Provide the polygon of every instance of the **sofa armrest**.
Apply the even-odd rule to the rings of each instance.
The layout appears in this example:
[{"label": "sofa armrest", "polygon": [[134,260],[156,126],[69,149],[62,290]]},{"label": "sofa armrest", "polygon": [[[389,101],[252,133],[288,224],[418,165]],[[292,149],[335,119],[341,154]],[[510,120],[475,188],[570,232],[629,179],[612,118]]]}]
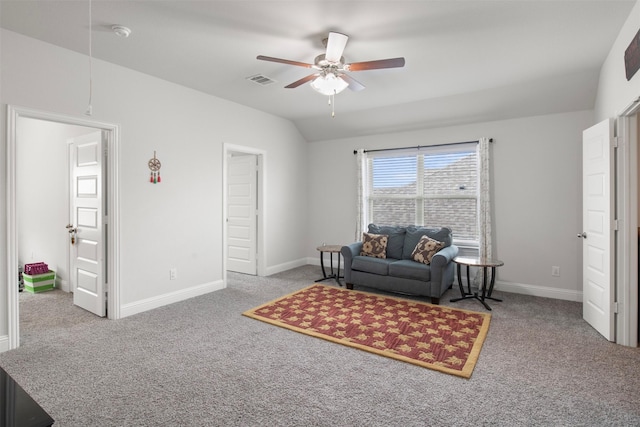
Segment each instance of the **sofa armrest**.
[{"label": "sofa armrest", "polygon": [[344,263],[344,278],[346,283],[351,283],[351,269],[352,261],[354,257],[359,255],[362,249],[363,242],[355,242],[341,247],[341,253],[343,257]]},{"label": "sofa armrest", "polygon": [[433,289],[446,289],[452,284],[453,280],[454,269],[451,261],[456,257],[459,251],[458,247],[454,245],[449,246],[444,248],[438,252],[432,257],[431,264],[431,280],[432,284],[435,288]]},{"label": "sofa armrest", "polygon": [[354,256],[358,256],[362,250],[363,242],[355,242],[348,245],[342,246],[341,251],[345,264],[350,263]]},{"label": "sofa armrest", "polygon": [[445,266],[453,260],[457,255],[460,249],[455,245],[451,245],[444,248],[439,251],[433,256],[431,261],[431,265],[441,267]]}]

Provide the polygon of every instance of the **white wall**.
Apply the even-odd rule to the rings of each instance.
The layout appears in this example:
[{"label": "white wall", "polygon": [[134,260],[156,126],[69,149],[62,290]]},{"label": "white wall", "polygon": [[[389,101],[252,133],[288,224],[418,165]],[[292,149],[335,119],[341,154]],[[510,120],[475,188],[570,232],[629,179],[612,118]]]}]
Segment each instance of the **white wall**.
[{"label": "white wall", "polygon": [[69,220],[68,139],[93,131],[87,128],[25,118],[20,118],[17,125],[17,133],[19,140],[16,146],[16,178],[18,237],[18,257],[20,265],[27,263],[44,261],[56,272],[57,285],[68,291],[68,249],[69,234],[65,227]]},{"label": "white wall", "polygon": [[[267,271],[274,272],[318,256],[315,247],[322,242],[339,244],[354,240],[355,170],[353,148],[376,148],[457,141],[487,136],[494,138],[495,230],[496,255],[506,262],[499,271],[500,287],[535,293],[540,289],[549,294],[568,298],[581,292],[579,242],[575,235],[580,228],[580,137],[582,129],[615,114],[640,95],[640,72],[628,83],[624,76],[623,53],[640,26],[640,5],[638,1],[602,68],[594,114],[588,111],[397,134],[314,143],[307,146],[291,122],[94,59],[93,119],[122,126],[120,163],[122,294],[122,304],[131,305],[221,280],[222,253],[221,158],[223,142],[255,147],[268,152],[267,189]],[[82,117],[87,105],[88,64],[85,56],[0,29],[0,103],[2,107],[0,141],[5,146],[6,104]],[[163,163],[163,184],[149,185],[146,164],[155,149]],[[0,340],[7,332],[6,283],[0,282]],[[0,163],[0,199],[6,200],[6,166],[4,159]],[[550,277],[550,265],[561,266],[561,278]],[[178,268],[178,281],[168,281],[168,268]],[[6,259],[0,256],[0,277],[6,277]],[[0,245],[6,248],[6,229],[0,226]],[[0,210],[0,223],[6,224],[6,211]]]},{"label": "white wall", "polygon": [[[593,111],[577,112],[393,134],[312,143],[308,152],[310,167],[310,231],[307,253],[311,259],[318,257],[315,247],[323,242],[330,244],[345,244],[353,241],[355,234],[356,167],[353,149],[388,148],[476,140],[481,137],[490,137],[494,139],[492,146],[494,237],[494,256],[504,261],[505,265],[499,269],[497,289],[581,301],[582,283],[580,242],[575,236],[581,229],[581,146],[582,130],[593,124]],[[551,277],[551,266],[560,266],[561,277]]]},{"label": "white wall", "polygon": [[[625,51],[640,30],[640,0],[637,0],[628,18],[621,29],[601,68],[597,95],[595,103],[595,121],[600,122],[606,119],[615,118],[619,116],[629,107],[640,98],[640,70],[630,80],[626,80],[626,73],[624,57]],[[636,298],[637,293],[636,284],[634,278],[626,279],[627,274],[622,274],[623,279],[618,285],[618,289],[622,294],[617,296],[622,303],[622,316],[618,316],[617,330],[622,332],[618,341],[634,344],[637,337],[629,337],[628,331],[635,331],[637,325],[631,326],[637,319],[637,307],[633,300]],[[622,260],[618,259],[618,268],[628,266],[635,272],[636,264],[634,260]],[[635,137],[630,137],[631,153],[637,148]],[[631,175],[637,174],[637,162],[631,162]],[[630,242],[635,242],[636,230],[630,230],[632,233]],[[624,308],[628,306],[632,308],[630,313]],[[635,254],[635,248],[630,251]],[[637,214],[640,215],[640,207]]]},{"label": "white wall", "polygon": [[615,117],[625,108],[640,96],[640,71],[636,72],[630,81],[626,80],[624,57],[625,51],[637,33],[640,29],[640,0],[636,3],[610,51],[601,69],[598,90],[595,105],[595,114],[596,122]]},{"label": "white wall", "polygon": [[[266,216],[267,271],[275,271],[293,263],[304,263],[305,241],[291,237],[306,235],[307,175],[305,171],[306,143],[291,122],[271,115],[102,61],[93,60],[93,120],[120,125],[121,133],[119,166],[120,198],[120,223],[121,303],[128,313],[152,306],[169,294],[174,299],[194,288],[214,287],[222,285],[222,241],[223,219],[222,192],[222,155],[224,142],[253,147],[267,152],[268,163],[265,175],[267,199]],[[88,96],[88,57],[5,30],[0,30],[1,50],[0,101],[3,106],[3,125],[8,104],[84,118]],[[147,163],[155,150],[162,163],[162,184],[150,185]],[[0,337],[7,332],[5,282],[0,280]],[[0,197],[5,200],[5,161],[0,167]],[[0,257],[0,274],[6,278],[6,258]],[[171,266],[177,269],[177,280],[168,280]],[[2,226],[0,245],[6,248],[6,231]],[[6,212],[1,210],[0,223],[6,224]],[[4,147],[6,136],[2,131],[1,140]]]}]

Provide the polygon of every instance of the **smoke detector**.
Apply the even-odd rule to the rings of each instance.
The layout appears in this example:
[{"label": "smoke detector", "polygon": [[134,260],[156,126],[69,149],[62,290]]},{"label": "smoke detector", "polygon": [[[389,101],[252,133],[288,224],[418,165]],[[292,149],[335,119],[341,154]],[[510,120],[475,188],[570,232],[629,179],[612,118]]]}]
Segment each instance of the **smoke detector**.
[{"label": "smoke detector", "polygon": [[111,28],[114,33],[118,36],[123,38],[127,38],[131,34],[131,30],[127,27],[120,25],[113,25]]}]

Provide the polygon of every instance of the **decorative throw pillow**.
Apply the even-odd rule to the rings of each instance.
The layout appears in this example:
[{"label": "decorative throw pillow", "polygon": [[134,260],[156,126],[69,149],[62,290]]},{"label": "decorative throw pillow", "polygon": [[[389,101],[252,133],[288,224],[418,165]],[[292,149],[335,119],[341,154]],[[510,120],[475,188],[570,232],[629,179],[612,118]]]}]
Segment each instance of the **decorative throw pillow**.
[{"label": "decorative throw pillow", "polygon": [[426,235],[432,239],[444,243],[446,248],[452,244],[452,230],[447,227],[435,227],[413,226],[406,226],[406,233],[403,248],[402,258],[408,260],[413,259],[411,255],[416,246],[423,235]]},{"label": "decorative throw pillow", "polygon": [[[372,223],[368,225],[368,233],[386,235],[388,236],[388,240],[386,250],[386,258],[402,259],[402,257],[406,231],[405,227],[395,226],[380,226]],[[416,246],[414,244],[411,249]]]},{"label": "decorative throw pillow", "polygon": [[388,235],[373,234],[364,232],[363,235],[363,243],[362,250],[360,255],[373,257],[378,258],[386,258],[386,250],[388,239]]},{"label": "decorative throw pillow", "polygon": [[430,264],[432,257],[441,249],[445,246],[445,243],[432,239],[424,234],[420,239],[418,243],[412,253],[411,257],[414,261],[425,264]]}]

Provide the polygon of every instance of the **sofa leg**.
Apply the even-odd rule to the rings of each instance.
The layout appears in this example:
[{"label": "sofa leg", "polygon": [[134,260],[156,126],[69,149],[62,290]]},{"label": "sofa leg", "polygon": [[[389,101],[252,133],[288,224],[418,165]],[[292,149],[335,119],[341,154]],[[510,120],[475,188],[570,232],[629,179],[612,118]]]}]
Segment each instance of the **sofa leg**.
[{"label": "sofa leg", "polygon": [[346,283],[346,288],[350,290],[353,290],[353,284],[351,283]]},{"label": "sofa leg", "polygon": [[439,305],[440,298],[439,300],[439,298],[431,297],[431,304],[438,305]]}]

